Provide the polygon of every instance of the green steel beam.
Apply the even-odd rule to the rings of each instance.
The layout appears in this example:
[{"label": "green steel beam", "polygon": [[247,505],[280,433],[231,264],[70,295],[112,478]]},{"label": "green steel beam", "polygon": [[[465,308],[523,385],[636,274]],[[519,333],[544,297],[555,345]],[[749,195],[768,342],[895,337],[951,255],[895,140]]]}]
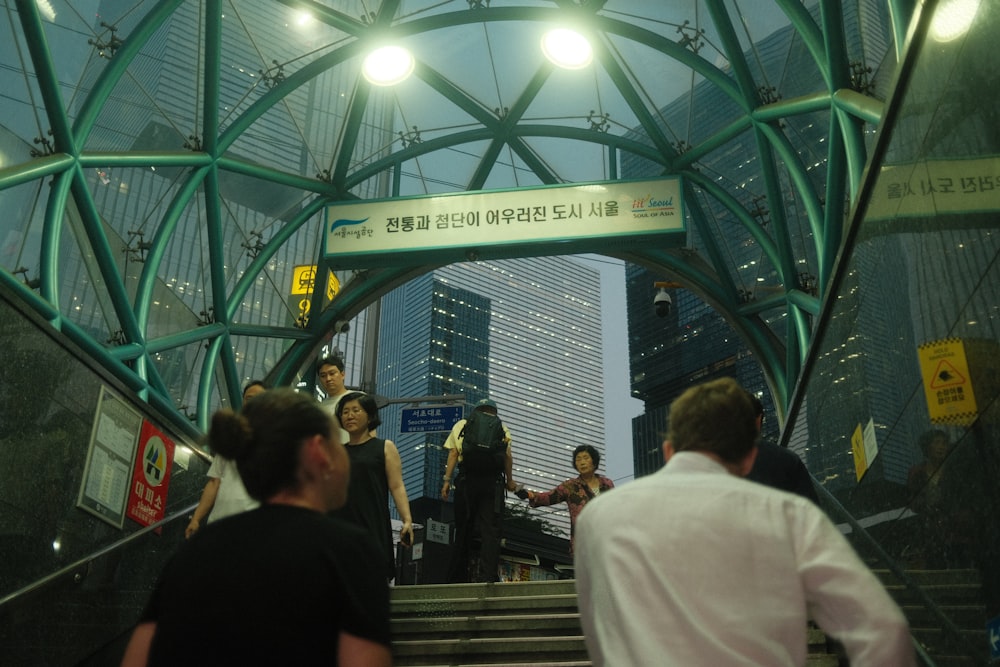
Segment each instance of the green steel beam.
[{"label": "green steel beam", "polygon": [[76,116],[73,128],[81,147],[86,146],[86,141],[98,117],[119,81],[135,58],[146,45],[148,39],[156,33],[162,25],[182,3],[184,0],[160,0],[141,18],[110,61],[104,66],[82,104]]},{"label": "green steel beam", "polygon": [[0,168],[0,190],[16,187],[34,181],[41,181],[48,177],[67,172],[75,163],[74,157],[62,153],[58,153],[36,158],[30,161],[4,168]]},{"label": "green steel beam", "polygon": [[147,151],[111,152],[92,151],[82,153],[79,158],[79,164],[85,168],[102,167],[136,168],[167,167],[191,168],[211,164],[212,158],[206,153],[197,153],[186,150],[182,151]]},{"label": "green steel beam", "polygon": [[118,264],[105,231],[102,219],[87,184],[87,180],[82,168],[77,164],[72,177],[71,191],[92,251],[108,291],[108,296],[127,341],[141,343],[143,339],[143,331],[135,318]]},{"label": "green steel beam", "polygon": [[194,195],[210,170],[211,166],[205,166],[193,170],[175,194],[162,219],[153,237],[139,281],[135,298],[135,311],[137,319],[143,331],[147,328],[158,272],[184,210],[191,202]]},{"label": "green steel beam", "polygon": [[[28,50],[33,64],[36,80],[44,105],[56,151],[74,156],[79,152],[72,129],[64,112],[65,107],[60,90],[60,80],[51,56],[46,35],[36,1],[31,0],[16,0],[17,9]],[[44,127],[38,130],[44,133]]]},{"label": "green steel beam", "polygon": [[820,303],[817,297],[809,294],[798,289],[792,289],[787,291],[786,296],[788,303],[804,311],[810,315],[815,316],[819,315],[820,311]]},{"label": "green steel beam", "polygon": [[914,12],[915,5],[918,0],[888,0],[887,4],[889,9],[890,17],[890,23],[892,31],[895,53],[897,62],[901,62],[904,56],[910,22]]},{"label": "green steel beam", "polygon": [[629,80],[627,74],[614,57],[599,43],[595,47],[595,52],[605,70],[628,106],[636,117],[654,147],[665,157],[669,159],[676,156],[676,150],[671,144],[657,121],[650,112],[638,92]]},{"label": "green steel beam", "polygon": [[[223,349],[227,346],[231,351],[231,344],[225,345],[223,343],[230,343],[228,335],[224,334],[210,342],[207,346],[204,363],[202,365],[199,377],[199,389],[197,395],[197,403],[196,408],[198,423],[202,431],[208,433],[213,407],[210,402],[213,383],[213,376],[215,368],[215,360],[218,359]],[[236,387],[239,384],[237,379]]]},{"label": "green steel beam", "polygon": [[793,27],[802,40],[807,49],[812,56],[820,74],[824,77],[829,92],[838,88],[832,84],[829,71],[824,65],[826,54],[824,46],[824,38],[822,29],[816,23],[804,3],[800,0],[775,0],[775,2],[789,19]]},{"label": "green steel beam", "polygon": [[[684,179],[689,182],[696,183],[699,187],[725,207],[728,211],[732,213],[743,226],[752,236],[772,265],[780,272],[784,269],[776,246],[773,240],[754,217],[750,214],[732,194],[721,187],[710,177],[696,170],[683,171]],[[782,279],[784,283],[784,276],[781,272]]]},{"label": "green steel beam", "polygon": [[843,143],[844,136],[840,129],[841,115],[833,112],[830,116],[830,124],[828,132],[828,146],[826,180],[827,194],[824,213],[823,234],[817,246],[817,284],[821,294],[825,293],[827,284],[842,237],[845,211],[845,190],[846,182],[845,163],[849,161]]},{"label": "green steel beam", "polygon": [[220,323],[211,323],[213,324],[202,325],[183,331],[170,334],[149,340],[143,348],[148,355],[154,355],[196,343],[207,341],[220,337],[226,332],[226,326]]},{"label": "green steel beam", "polygon": [[841,89],[834,92],[833,99],[836,108],[872,125],[878,125],[881,121],[884,110],[884,103],[876,98],[860,93],[851,89]]},{"label": "green steel beam", "polygon": [[[629,139],[588,129],[549,125],[532,123],[528,125],[519,126],[512,131],[515,137],[533,137],[562,138],[600,144],[620,150],[628,151],[662,166],[669,171],[674,171],[672,163],[652,146]],[[346,183],[348,189],[370,178],[379,173],[393,168],[407,161],[447,148],[490,139],[492,136],[491,131],[485,128],[476,128],[412,144],[408,147],[364,166],[351,174]]]},{"label": "green steel beam", "polygon": [[203,150],[214,158],[218,158],[218,119],[220,104],[221,51],[222,31],[222,0],[203,0],[205,16],[205,25],[204,46],[205,60],[202,70],[204,85],[203,95],[202,144]]},{"label": "green steel beam", "polygon": [[[220,204],[221,198],[219,187],[218,170],[210,167],[204,181],[204,189],[211,297],[215,320],[225,327],[229,325],[226,285],[226,265],[223,226],[224,222]],[[217,363],[221,361],[223,374],[230,389],[239,386],[239,377],[231,345],[222,345],[223,341],[228,341],[228,331],[224,332],[210,343],[203,364],[197,399],[199,419],[203,414],[203,406],[207,406],[211,396],[212,381]]]},{"label": "green steel beam", "polygon": [[672,162],[675,170],[688,169],[699,160],[727,143],[752,127],[751,118],[745,116],[735,120],[725,127],[718,130],[705,139],[676,157]]},{"label": "green steel beam", "polygon": [[70,194],[75,173],[75,162],[73,169],[54,175],[47,200],[43,223],[39,261],[40,294],[56,308],[60,307],[58,274],[59,266],[59,249],[63,232],[63,221],[66,214],[66,203]]},{"label": "green steel beam", "polygon": [[544,85],[545,81],[551,76],[553,66],[546,61],[535,73],[501,120],[500,124],[490,144],[485,151],[467,185],[467,190],[480,190],[484,185],[509,135]]},{"label": "green steel beam", "polygon": [[[264,247],[250,263],[229,295],[224,312],[224,321],[231,326],[240,305],[252,286],[258,275],[264,271],[270,261],[286,242],[326,206],[330,202],[321,198],[317,198],[308,203],[288,222],[283,225],[269,238]],[[314,301],[313,306],[318,305]]]}]

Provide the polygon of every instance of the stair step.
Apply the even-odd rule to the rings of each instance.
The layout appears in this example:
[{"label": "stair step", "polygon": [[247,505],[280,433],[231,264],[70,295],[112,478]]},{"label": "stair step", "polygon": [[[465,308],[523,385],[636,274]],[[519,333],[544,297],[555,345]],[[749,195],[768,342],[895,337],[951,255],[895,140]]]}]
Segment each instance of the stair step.
[{"label": "stair step", "polygon": [[582,661],[589,660],[582,635],[555,637],[530,637],[449,639],[439,640],[402,640],[393,642],[394,665],[422,665],[442,662],[442,658],[453,658],[455,662],[478,664],[486,662],[496,662],[501,659],[511,664],[535,664],[539,662],[566,660]]},{"label": "stair step", "polygon": [[510,596],[477,598],[414,599],[391,600],[391,610],[393,617],[401,617],[417,615],[424,616],[451,616],[462,613],[483,615],[488,613],[499,614],[514,612],[542,614],[573,612],[577,610],[577,595],[555,595],[515,597]]},{"label": "stair step", "polygon": [[576,595],[575,580],[554,580],[544,581],[449,584],[433,584],[410,586],[396,586],[390,590],[391,600],[438,599],[452,599],[461,598],[478,599],[484,597],[512,597],[558,595]]},{"label": "stair step", "polygon": [[487,635],[500,637],[581,634],[580,617],[578,613],[566,613],[541,616],[520,614],[514,615],[483,615],[423,618],[416,617],[392,618],[392,636],[403,639],[416,635],[427,636],[432,634],[440,638],[453,635],[462,636],[480,636]]}]

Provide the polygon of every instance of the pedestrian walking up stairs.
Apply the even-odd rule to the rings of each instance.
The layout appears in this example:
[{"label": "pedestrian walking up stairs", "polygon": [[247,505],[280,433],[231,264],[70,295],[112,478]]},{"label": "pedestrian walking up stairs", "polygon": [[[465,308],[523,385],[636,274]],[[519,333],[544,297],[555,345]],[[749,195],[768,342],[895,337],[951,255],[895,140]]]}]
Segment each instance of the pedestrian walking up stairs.
[{"label": "pedestrian walking up stairs", "polygon": [[[586,667],[590,665],[581,630],[574,580],[507,583],[402,586],[393,588],[391,598],[394,664],[400,667],[418,666],[453,667],[471,666],[484,667],[527,665],[538,667]],[[836,667],[840,664],[837,656],[828,649],[826,638],[820,630],[809,629],[810,654],[807,667]]]}]

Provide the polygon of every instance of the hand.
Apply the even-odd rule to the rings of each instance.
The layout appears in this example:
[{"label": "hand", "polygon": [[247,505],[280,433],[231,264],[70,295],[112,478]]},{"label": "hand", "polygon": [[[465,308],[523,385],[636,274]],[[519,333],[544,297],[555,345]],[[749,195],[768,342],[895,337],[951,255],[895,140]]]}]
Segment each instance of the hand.
[{"label": "hand", "polygon": [[506,487],[507,491],[514,492],[517,488],[517,484],[512,479],[508,479],[506,485]]},{"label": "hand", "polygon": [[414,541],[414,535],[412,523],[411,521],[404,521],[403,525],[400,531],[400,542],[409,547],[413,545]]},{"label": "hand", "polygon": [[200,521],[193,516],[185,530],[185,539],[189,539],[193,535],[200,529]]},{"label": "hand", "polygon": [[450,481],[444,481],[441,491],[441,500],[447,500],[448,498],[451,487]]}]

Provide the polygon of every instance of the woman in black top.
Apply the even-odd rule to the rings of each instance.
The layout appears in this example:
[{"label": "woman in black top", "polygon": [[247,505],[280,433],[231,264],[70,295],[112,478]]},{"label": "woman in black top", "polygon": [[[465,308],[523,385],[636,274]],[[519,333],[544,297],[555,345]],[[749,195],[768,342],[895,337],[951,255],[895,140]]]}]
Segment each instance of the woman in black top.
[{"label": "woman in black top", "polygon": [[311,397],[286,389],[266,391],[247,404],[242,415],[225,409],[214,415],[208,439],[217,452],[235,461],[249,494],[263,502],[260,508],[212,523],[183,545],[166,566],[128,646],[122,665],[217,665],[221,664],[383,666],[391,665],[387,581],[368,565],[377,557],[373,542],[362,530],[326,515],[346,502],[350,463],[331,419]]}]

